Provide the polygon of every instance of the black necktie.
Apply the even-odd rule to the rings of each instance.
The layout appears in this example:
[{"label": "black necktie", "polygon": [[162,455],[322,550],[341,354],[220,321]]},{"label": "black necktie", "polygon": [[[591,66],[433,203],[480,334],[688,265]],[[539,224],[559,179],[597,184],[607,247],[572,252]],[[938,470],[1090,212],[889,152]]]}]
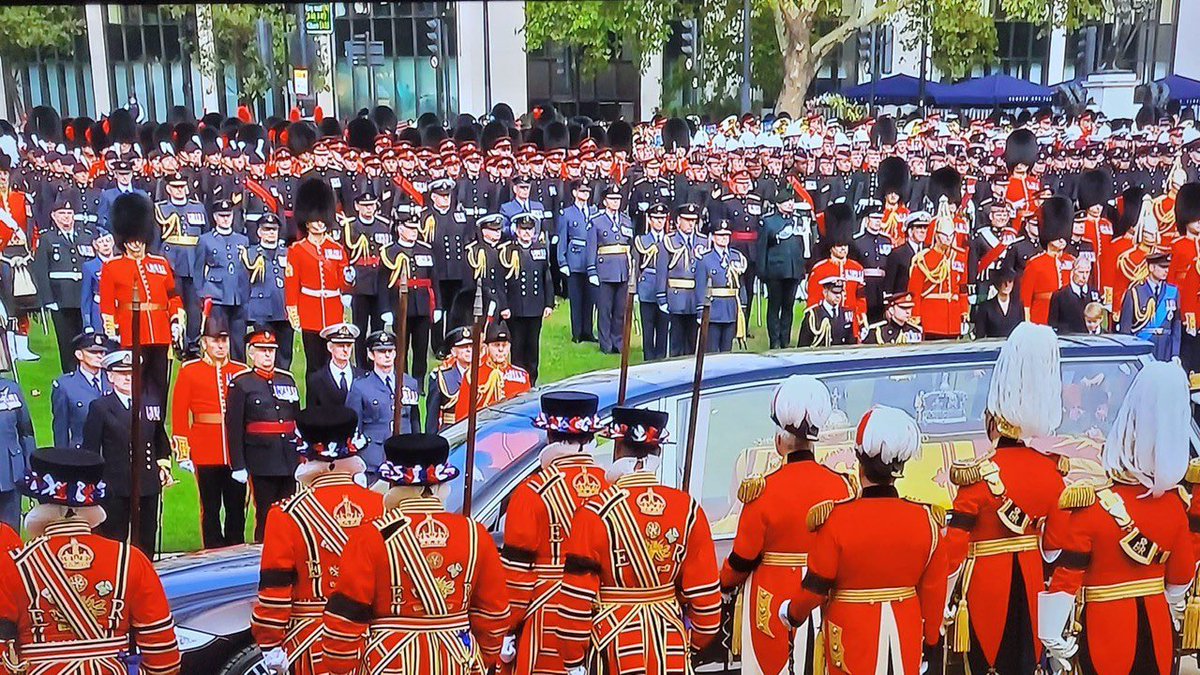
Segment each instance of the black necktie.
[{"label": "black necktie", "polygon": [[339,373],[339,387],[342,391],[344,393],[348,392],[348,385],[346,375],[344,370]]}]

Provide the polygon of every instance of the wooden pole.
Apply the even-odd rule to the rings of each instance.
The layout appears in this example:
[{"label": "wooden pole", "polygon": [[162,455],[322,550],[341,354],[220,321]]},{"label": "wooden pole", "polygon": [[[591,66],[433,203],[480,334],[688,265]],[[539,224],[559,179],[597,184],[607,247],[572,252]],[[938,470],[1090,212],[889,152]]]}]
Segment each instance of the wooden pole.
[{"label": "wooden pole", "polygon": [[[472,488],[476,450],[476,439],[479,396],[479,371],[481,362],[482,340],[482,332],[484,328],[483,295],[483,284],[477,284],[473,310],[472,354],[468,381],[464,381],[462,387],[469,387],[468,396],[468,422],[464,476],[463,515],[471,516]],[[460,388],[459,396],[463,393]]]},{"label": "wooden pole", "polygon": [[[637,282],[635,274],[631,273],[628,282],[628,295],[623,320],[622,336],[623,336],[620,367],[617,405],[624,405],[626,399],[628,374],[631,348],[631,342],[633,318],[633,306],[637,300]],[[650,327],[643,327],[643,330],[650,330]]]},{"label": "wooden pole", "polygon": [[684,472],[682,482],[682,489],[686,493],[690,487],[700,400],[704,358],[707,346],[712,300],[711,287],[708,287],[704,301],[698,335],[696,341],[697,349],[688,424],[688,432],[685,451]]},{"label": "wooden pole", "polygon": [[[408,292],[409,288],[408,269],[406,265],[400,268],[400,274],[398,282],[398,304],[397,315],[394,319],[394,325],[396,329],[397,355],[395,370],[397,375],[394,405],[393,433],[398,434],[402,433],[404,379],[406,371],[408,346],[407,331]],[[397,264],[400,266],[402,253],[397,253]]]}]

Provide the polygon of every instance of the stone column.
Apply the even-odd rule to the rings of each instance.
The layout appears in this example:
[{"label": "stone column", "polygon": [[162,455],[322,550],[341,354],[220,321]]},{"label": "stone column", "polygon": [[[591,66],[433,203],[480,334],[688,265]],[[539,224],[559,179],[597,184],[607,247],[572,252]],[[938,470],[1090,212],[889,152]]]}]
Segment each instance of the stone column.
[{"label": "stone column", "polygon": [[203,113],[219,111],[224,76],[216,72],[216,64],[214,60],[214,38],[213,34],[211,6],[206,4],[196,4],[195,8],[197,23],[198,42],[197,53],[199,61],[200,83],[202,93]]},{"label": "stone column", "polygon": [[661,105],[663,89],[663,53],[659,51],[651,55],[645,69],[640,74],[640,103],[638,113],[639,119],[627,120],[631,124],[641,120],[646,120],[650,119],[656,108]]},{"label": "stone column", "polygon": [[[89,56],[93,93],[93,105],[92,114],[97,119],[113,110],[111,87],[112,68],[108,58],[103,5],[95,3],[85,5],[85,24],[89,47]],[[4,92],[0,91],[0,97]]]}]

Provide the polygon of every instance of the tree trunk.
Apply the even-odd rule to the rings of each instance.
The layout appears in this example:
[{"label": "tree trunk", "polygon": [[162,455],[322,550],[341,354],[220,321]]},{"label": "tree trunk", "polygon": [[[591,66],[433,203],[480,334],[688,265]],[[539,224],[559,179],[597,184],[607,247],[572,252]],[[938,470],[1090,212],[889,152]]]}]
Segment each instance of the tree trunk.
[{"label": "tree trunk", "polygon": [[781,0],[776,6],[775,15],[777,36],[780,43],[784,78],[776,107],[776,112],[786,112],[795,117],[802,113],[805,96],[816,71],[816,60],[811,43],[814,14],[810,11],[801,9],[787,0]]}]

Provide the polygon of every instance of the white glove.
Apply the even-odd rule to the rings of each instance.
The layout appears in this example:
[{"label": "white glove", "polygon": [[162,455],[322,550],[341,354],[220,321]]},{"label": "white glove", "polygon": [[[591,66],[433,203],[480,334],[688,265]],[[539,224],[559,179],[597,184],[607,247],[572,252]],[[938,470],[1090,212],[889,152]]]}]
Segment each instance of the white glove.
[{"label": "white glove", "polygon": [[394,316],[392,312],[385,312],[381,314],[381,318],[384,324],[390,326],[394,325]]},{"label": "white glove", "polygon": [[59,307],[58,303],[51,303],[45,304],[45,308],[50,311],[58,311]]},{"label": "white glove", "polygon": [[786,627],[792,627],[792,622],[788,614],[790,606],[790,599],[788,599],[783,601],[779,609],[778,616],[780,620],[784,625]]},{"label": "white glove", "polygon": [[792,237],[794,233],[792,226],[787,226],[780,231],[776,236],[778,240],[784,240],[788,239]]},{"label": "white glove", "polygon": [[1070,670],[1070,660],[1077,650],[1078,646],[1075,639],[1064,637],[1074,609],[1075,599],[1073,595],[1065,592],[1052,593],[1043,591],[1038,594],[1038,636],[1048,651],[1055,672],[1061,672]]},{"label": "white glove", "polygon": [[368,488],[367,479],[366,473],[355,473],[352,479],[354,483],[364,488]]},{"label": "white glove", "polygon": [[351,266],[346,266],[343,275],[346,283],[351,285],[355,284],[356,278],[356,272],[355,268]]},{"label": "white glove", "polygon": [[234,480],[242,484],[246,484],[248,480],[248,472],[244,469],[239,470],[234,470],[231,475]]},{"label": "white glove", "polygon": [[171,323],[171,331],[172,341],[178,342],[180,340],[183,333],[184,327],[180,322],[176,321]]},{"label": "white glove", "polygon": [[567,675],[587,675],[586,667],[582,665],[567,669]]},{"label": "white glove", "polygon": [[669,308],[667,304],[663,303],[658,305],[658,307],[662,313],[667,314],[669,314]]},{"label": "white glove", "polygon": [[444,311],[439,309],[434,309],[432,315],[434,323],[440,322],[444,315]]},{"label": "white glove", "polygon": [[190,460],[181,460],[178,464],[179,468],[186,471],[190,473],[195,473],[194,463]]},{"label": "white glove", "polygon": [[286,651],[281,647],[276,647],[263,653],[262,665],[272,672],[281,675],[286,675],[289,671],[288,656]]},{"label": "white glove", "polygon": [[565,265],[564,265],[560,267],[560,272],[564,275],[569,275],[570,273],[569,267]]},{"label": "white glove", "polygon": [[516,636],[509,635],[504,638],[502,647],[499,658],[502,663],[509,664],[513,662],[517,655]]},{"label": "white glove", "polygon": [[350,308],[352,301],[352,296],[345,294],[341,295],[341,302],[344,308]]},{"label": "white glove", "polygon": [[1177,585],[1167,583],[1165,593],[1172,619],[1176,630],[1182,629],[1187,601],[1187,593],[1191,584],[1185,584]]},{"label": "white glove", "polygon": [[591,285],[596,286],[600,286],[600,281],[598,275],[593,274],[588,276],[588,280]]}]

